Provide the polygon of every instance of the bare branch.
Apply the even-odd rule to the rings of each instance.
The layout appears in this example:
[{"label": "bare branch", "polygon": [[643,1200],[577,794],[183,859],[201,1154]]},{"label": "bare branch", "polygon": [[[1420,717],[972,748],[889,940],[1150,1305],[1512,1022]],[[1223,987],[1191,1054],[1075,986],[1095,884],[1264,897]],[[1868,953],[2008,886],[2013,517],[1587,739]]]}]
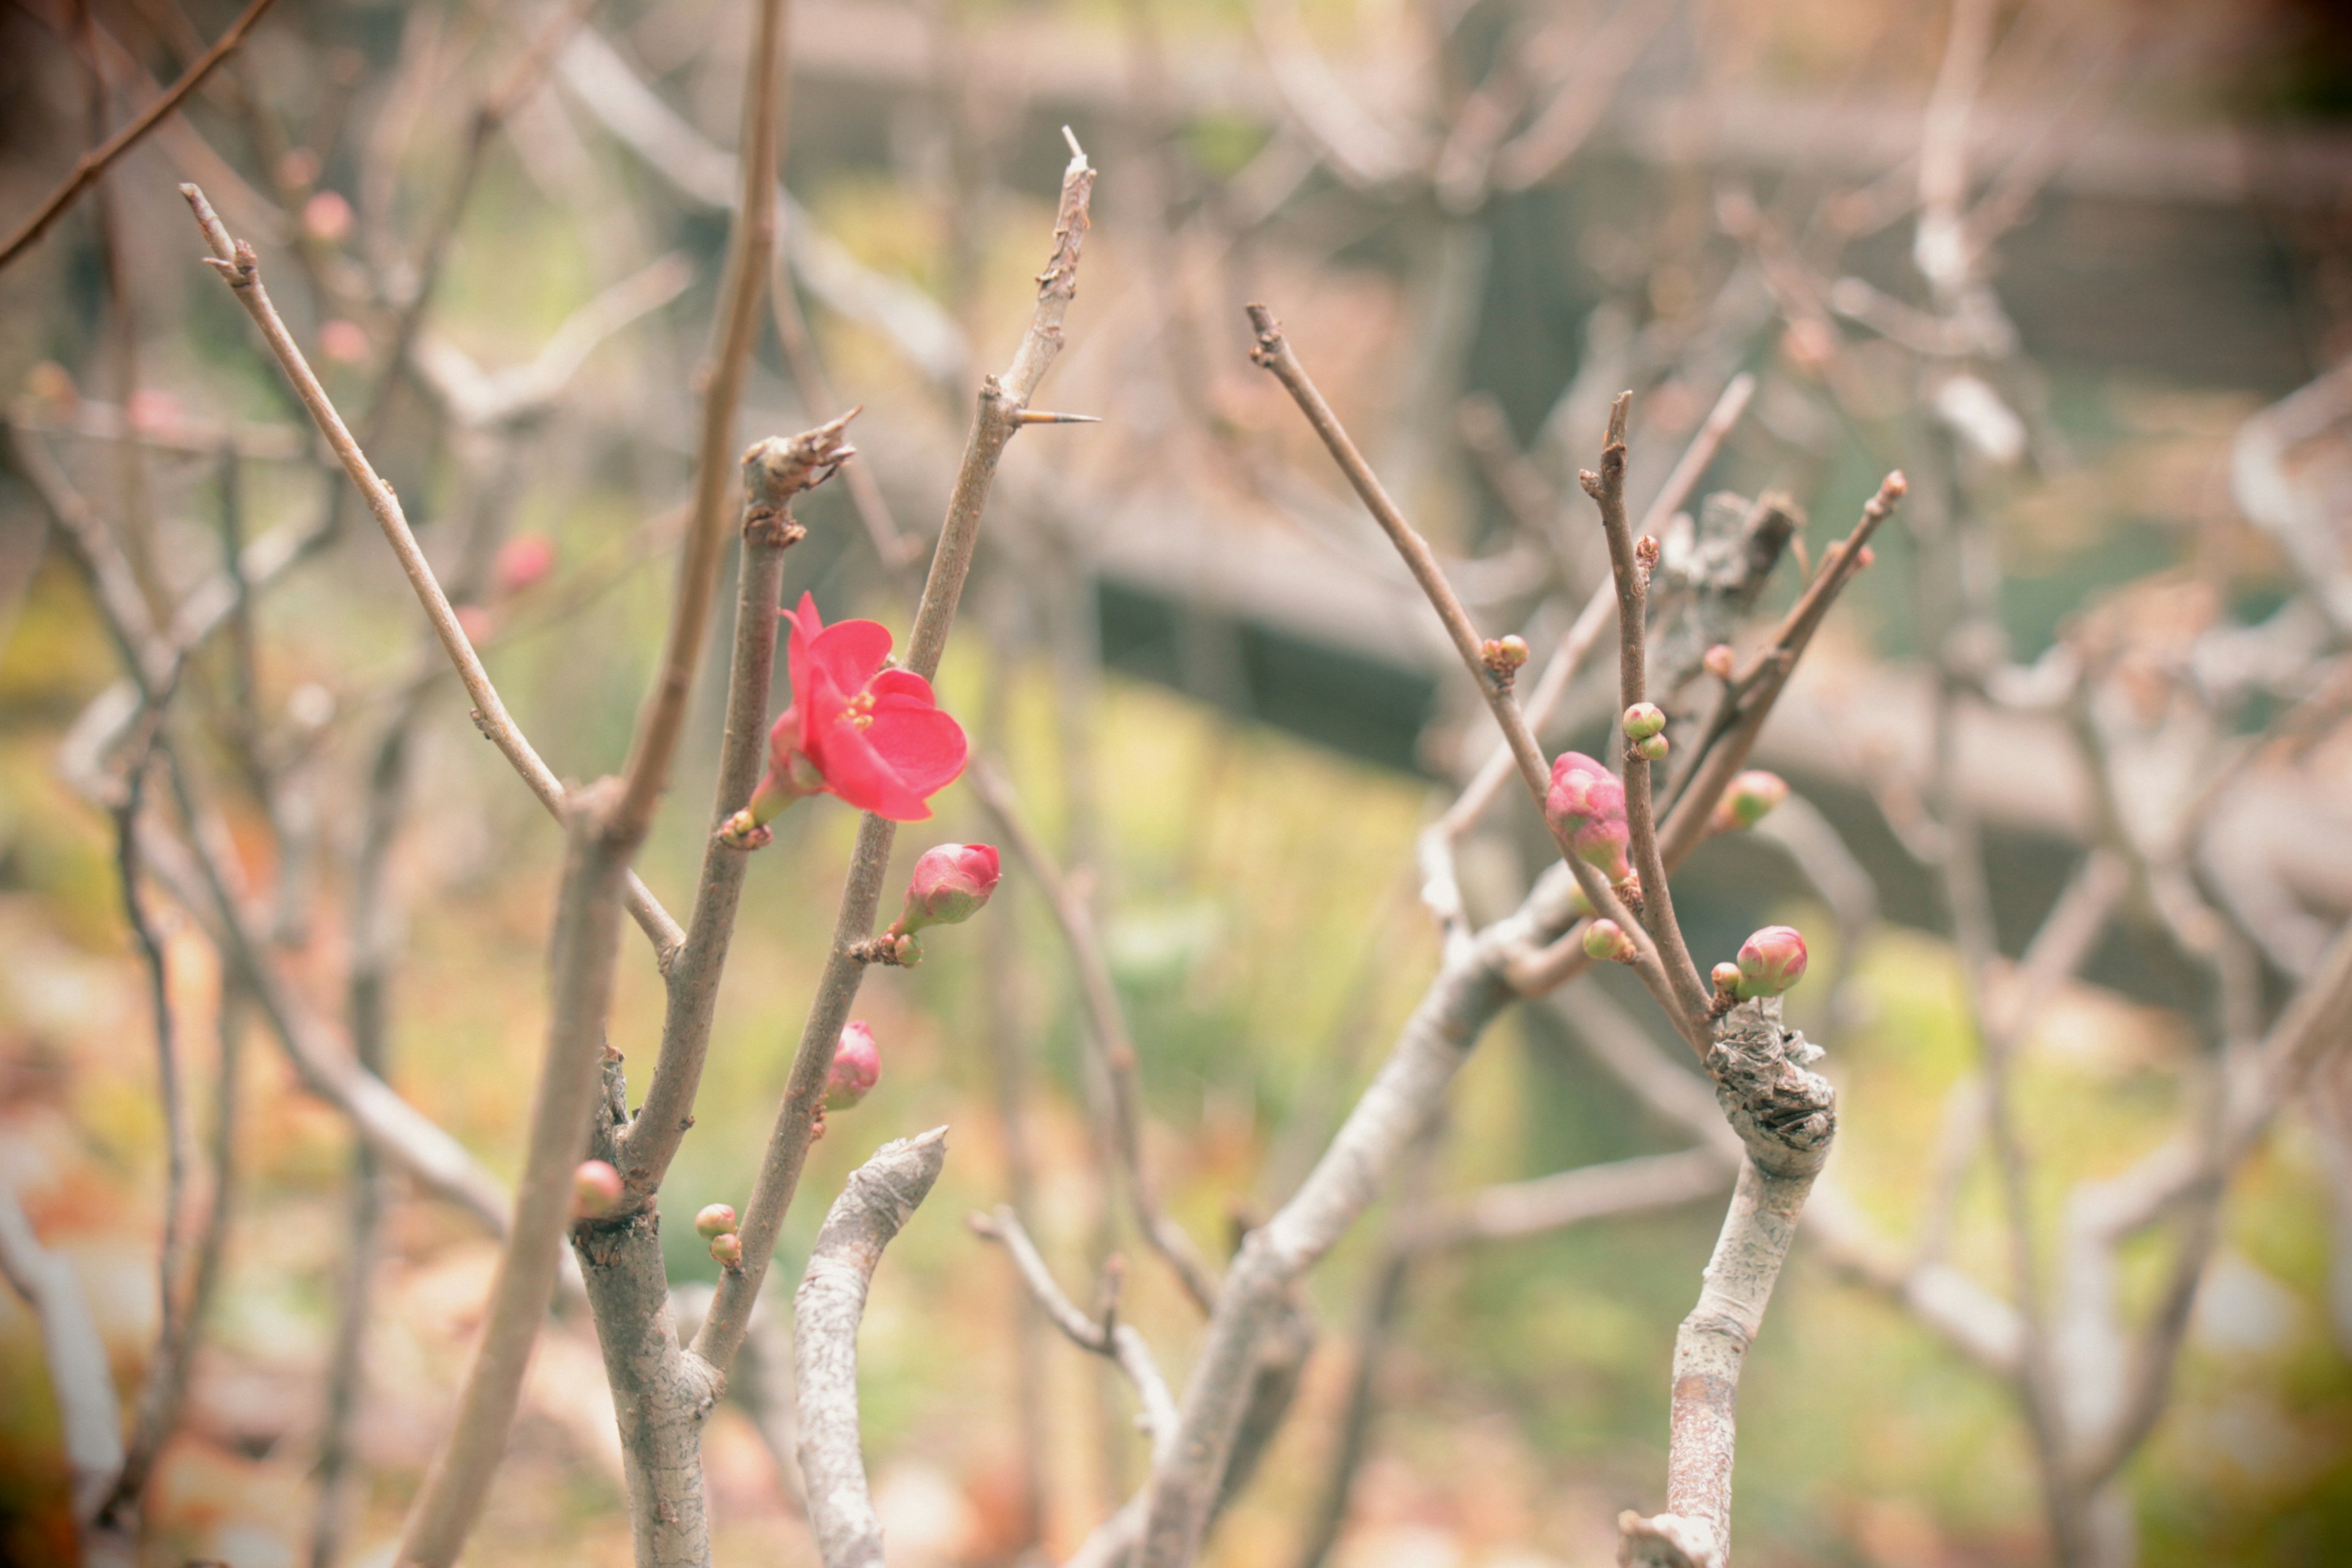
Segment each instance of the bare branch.
[{"label": "bare branch", "polygon": [[[565,790],[507,710],[407,522],[396,493],[375,472],[283,323],[261,282],[257,258],[250,244],[232,240],[199,189],[191,184],[181,186],[212,251],[210,262],[251,316],[296,391],[374,516],[473,703],[475,724],[499,749],[551,814],[562,816]],[[657,962],[666,966],[684,935],[675,921],[633,872],[624,872],[627,909],[654,944]]]},{"label": "bare branch", "polygon": [[110,1363],[77,1274],[66,1259],[42,1247],[11,1186],[0,1180],[0,1271],[30,1309],[37,1323],[62,1432],[66,1463],[71,1479],[73,1518],[78,1528],[89,1531],[114,1488],[124,1465],[125,1449]]},{"label": "bare branch", "polygon": [[821,1228],[794,1301],[795,1377],[799,1414],[799,1458],[807,1489],[810,1522],[824,1568],[878,1568],[883,1561],[880,1525],[870,1500],[864,1461],[858,1405],[856,1342],[871,1279],[885,1250],[929,1193],[944,1163],[945,1127],[886,1144],[851,1176]]},{"label": "bare branch", "polygon": [[[1175,1436],[1179,1420],[1173,1397],[1145,1340],[1132,1325],[1118,1321],[1114,1311],[1105,1311],[1100,1321],[1088,1317],[1065,1296],[1013,1210],[1002,1205],[990,1215],[974,1215],[966,1222],[975,1234],[1003,1245],[1044,1314],[1077,1347],[1113,1361],[1132,1383],[1142,1406],[1142,1422],[1150,1436],[1156,1463]],[[1115,1272],[1106,1295],[1117,1289]]]},{"label": "bare branch", "polygon": [[1110,1089],[1113,1141],[1137,1225],[1204,1314],[1212,1310],[1217,1287],[1214,1273],[1184,1230],[1166,1215],[1144,1159],[1142,1110],[1138,1071],[1139,1058],[1091,912],[1029,826],[1004,781],[984,762],[971,769],[967,782],[1039,887],[1073,959],[1088,1019],[1087,1035]]},{"label": "bare branch", "polygon": [[485,1315],[482,1338],[459,1398],[456,1416],[407,1514],[396,1561],[404,1568],[450,1568],[476,1521],[505,1449],[530,1352],[553,1297],[574,1195],[574,1173],[583,1157],[597,1093],[614,974],[622,877],[628,847],[611,828],[616,793],[608,782],[578,791],[567,813],[568,858],[551,945],[549,1026],[513,1218]]},{"label": "bare branch", "polygon": [[[1402,514],[1318,389],[1266,307],[1254,303],[1246,308],[1256,337],[1251,358],[1281,380],[1424,593],[1504,734],[1523,781],[1540,809],[1549,788],[1549,765],[1508,687],[1487,667],[1483,643],[1428,543]],[[1625,928],[1638,948],[1633,966],[1671,1016],[1685,1016],[1650,936],[1597,871],[1575,854],[1562,826],[1546,818],[1560,854],[1593,906]],[[1695,1050],[1704,1050],[1705,1035],[1693,1019],[1683,1025]]]},{"label": "bare branch", "polygon": [[168,90],[100,146],[82,155],[67,179],[47,197],[34,214],[0,249],[0,268],[5,268],[40,238],[81,194],[96,183],[110,165],[173,113],[242,43],[252,27],[272,5],[275,0],[251,0],[245,10],[204,54],[193,61]]},{"label": "bare branch", "polygon": [[1383,1067],[1299,1189],[1266,1224],[1250,1232],[1226,1277],[1183,1401],[1179,1441],[1170,1460],[1155,1468],[1139,1561],[1141,1568],[1180,1568],[1192,1562],[1218,1496],[1250,1399],[1261,1346],[1282,1318],[1289,1288],[1332,1247],[1370,1205],[1485,1028],[1511,997],[1501,975],[1509,952],[1568,923],[1567,882],[1549,875],[1516,913],[1478,934],[1460,956],[1449,957],[1404,1027]]},{"label": "bare branch", "polygon": [[749,803],[763,766],[784,552],[803,532],[789,513],[791,501],[855,455],[845,436],[848,415],[790,439],[764,441],[754,447],[742,464],[749,493],[742,515],[742,539],[735,636],[713,813],[686,938],[668,971],[662,1038],[651,1082],[638,1117],[621,1142],[617,1163],[634,1192],[648,1195],[657,1187],[689,1125],[747,865],[746,854],[719,841],[716,829]]},{"label": "bare branch", "polygon": [[[836,918],[831,950],[810,1006],[787,1085],[741,1224],[743,1266],[726,1274],[695,1343],[695,1352],[724,1373],[740,1342],[798,1182],[833,1055],[866,969],[852,951],[871,938],[897,825],[869,813],[862,822]],[[1040,279],[1030,326],[1004,378],[986,378],[908,643],[907,667],[928,679],[935,676],[969,570],[993,479],[1004,448],[1021,426],[1019,416],[1059,349],[1085,232],[1095,172],[1081,151],[1074,155],[1064,174],[1052,256]]]},{"label": "bare branch", "polygon": [[[1625,439],[1632,394],[1621,394],[1612,404],[1599,471],[1582,470],[1579,482],[1596,503],[1603,525],[1617,595],[1621,705],[1624,712],[1647,700],[1645,661],[1648,568],[1640,562],[1624,508],[1623,490],[1627,456]],[[1654,939],[1674,998],[1673,1013],[1685,1035],[1708,1008],[1708,993],[1694,967],[1674,911],[1669,879],[1660,851],[1653,808],[1650,762],[1627,739],[1621,756],[1632,865],[1643,890],[1639,916]],[[1654,554],[1657,543],[1651,538],[1646,545]]]},{"label": "bare branch", "polygon": [[1733,1178],[1734,1168],[1718,1149],[1696,1148],[1673,1153],[1637,1156],[1523,1181],[1490,1186],[1449,1201],[1409,1225],[1404,1240],[1415,1249],[1433,1249],[1519,1237],[1567,1228],[1591,1220],[1675,1206],[1720,1194]]},{"label": "bare branch", "polygon": [[647,832],[666,785],[705,643],[724,547],[725,512],[736,479],[737,411],[761,321],[760,307],[776,236],[776,190],[788,118],[787,11],[782,0],[761,0],[749,58],[740,153],[740,187],[707,364],[692,505],[678,570],[677,596],[657,674],[642,709],[612,830],[632,845]]}]

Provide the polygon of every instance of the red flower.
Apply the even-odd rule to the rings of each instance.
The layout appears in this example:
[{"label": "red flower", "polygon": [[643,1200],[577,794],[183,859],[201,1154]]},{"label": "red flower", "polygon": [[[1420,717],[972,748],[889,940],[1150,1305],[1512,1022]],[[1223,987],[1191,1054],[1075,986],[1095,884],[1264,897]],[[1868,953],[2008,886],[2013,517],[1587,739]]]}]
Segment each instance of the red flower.
[{"label": "red flower", "polygon": [[958,778],[966,763],[967,741],[958,722],[939,710],[929,683],[911,671],[883,668],[893,640],[886,627],[866,619],[824,625],[810,595],[785,614],[793,701],[770,731],[770,767],[745,809],[722,830],[729,841],[748,847],[761,841],[758,831],[796,798],[829,792],[855,806],[899,822],[929,818],[928,798]]}]

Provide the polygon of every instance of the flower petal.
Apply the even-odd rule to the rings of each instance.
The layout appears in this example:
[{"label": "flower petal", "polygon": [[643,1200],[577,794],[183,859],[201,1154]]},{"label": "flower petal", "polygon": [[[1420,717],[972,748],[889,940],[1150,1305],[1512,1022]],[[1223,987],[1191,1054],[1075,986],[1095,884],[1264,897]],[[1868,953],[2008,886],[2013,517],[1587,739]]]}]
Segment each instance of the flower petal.
[{"label": "flower petal", "polygon": [[861,733],[911,791],[927,797],[953,782],[965,768],[969,743],[957,721],[935,708],[901,698],[878,700],[874,709],[872,725]]},{"label": "flower petal", "polygon": [[803,725],[802,750],[824,777],[825,787],[851,805],[898,821],[920,821],[931,815],[920,793],[909,787],[869,739],[869,729],[860,729],[848,711],[848,700],[821,663],[813,663],[808,677],[811,706]]},{"label": "flower petal", "polygon": [[880,624],[870,620],[849,620],[830,625],[807,644],[806,656],[816,662],[844,693],[854,694],[865,689],[879,671],[892,647],[891,633]]}]

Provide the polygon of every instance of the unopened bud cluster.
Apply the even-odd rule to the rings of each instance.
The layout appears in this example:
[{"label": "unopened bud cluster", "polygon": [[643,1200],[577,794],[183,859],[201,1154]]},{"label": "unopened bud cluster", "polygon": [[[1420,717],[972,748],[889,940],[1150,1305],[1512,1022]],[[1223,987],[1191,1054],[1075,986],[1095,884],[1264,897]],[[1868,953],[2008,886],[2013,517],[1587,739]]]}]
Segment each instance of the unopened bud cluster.
[{"label": "unopened bud cluster", "polygon": [[1480,646],[1480,658],[1500,689],[1508,690],[1514,683],[1517,671],[1528,663],[1529,657],[1528,646],[1523,637],[1516,634],[1509,634],[1501,637],[1485,639]]},{"label": "unopened bud cluster", "polygon": [[732,1205],[715,1202],[698,1211],[695,1219],[695,1229],[708,1243],[709,1255],[724,1268],[731,1270],[740,1267],[743,1254],[738,1229],[738,1216]]},{"label": "unopened bud cluster", "polygon": [[1656,704],[1645,701],[1628,706],[1622,716],[1622,728],[1630,747],[1635,754],[1646,761],[1661,761],[1668,754],[1669,745],[1665,732],[1667,717]]},{"label": "unopened bud cluster", "polygon": [[1582,752],[1563,752],[1554,763],[1545,805],[1546,815],[1567,839],[1577,858],[1602,871],[1614,886],[1628,881],[1632,873],[1627,858],[1629,837],[1622,782],[1602,763]]}]

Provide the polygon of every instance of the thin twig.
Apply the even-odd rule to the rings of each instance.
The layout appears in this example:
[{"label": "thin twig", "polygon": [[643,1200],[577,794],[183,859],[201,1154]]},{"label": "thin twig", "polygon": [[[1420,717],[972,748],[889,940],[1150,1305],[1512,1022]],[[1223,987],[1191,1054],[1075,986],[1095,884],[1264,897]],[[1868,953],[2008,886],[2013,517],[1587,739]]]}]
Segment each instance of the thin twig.
[{"label": "thin twig", "polygon": [[[509,713],[405,519],[398,496],[377,474],[320,383],[267,295],[252,246],[232,239],[198,187],[184,184],[182,190],[211,249],[209,260],[255,321],[295,390],[374,516],[473,703],[475,724],[499,749],[551,814],[563,816],[565,789]],[[666,968],[684,936],[677,923],[633,872],[625,872],[627,909],[654,945],[657,963]]]},{"label": "thin twig", "polygon": [[1030,827],[1004,780],[984,761],[971,767],[967,781],[1042,892],[1072,957],[1089,1023],[1087,1034],[1110,1089],[1113,1141],[1137,1225],[1203,1314],[1212,1310],[1217,1288],[1214,1273],[1190,1237],[1165,1212],[1144,1159],[1139,1058],[1090,910]]},{"label": "thin twig", "polygon": [[[871,938],[897,824],[868,813],[861,824],[826,960],[797,1047],[792,1073],[741,1221],[742,1267],[726,1272],[693,1349],[723,1373],[740,1340],[801,1173],[833,1055],[866,970],[852,950]],[[990,490],[1004,448],[1021,427],[1020,416],[1059,351],[1088,216],[1095,173],[1082,152],[1076,152],[1064,174],[1052,256],[1040,279],[1030,326],[1004,378],[986,377],[908,647],[906,667],[928,679],[934,678],[969,571]]]},{"label": "thin twig", "polygon": [[[989,1215],[972,1215],[967,1222],[975,1234],[1003,1245],[1033,1297],[1047,1319],[1078,1347],[1110,1360],[1131,1381],[1142,1407],[1141,1420],[1151,1439],[1155,1458],[1177,1433],[1177,1411],[1172,1394],[1146,1342],[1132,1325],[1117,1321],[1115,1312],[1105,1311],[1099,1319],[1087,1317],[1061,1290],[1015,1213],[1008,1206],[1001,1206]],[[1116,1290],[1114,1268],[1106,1294]]]},{"label": "thin twig", "polygon": [[176,82],[143,111],[100,146],[82,155],[67,179],[47,196],[35,213],[0,249],[0,268],[5,268],[41,237],[83,192],[98,181],[109,166],[175,111],[238,47],[251,28],[272,5],[275,0],[250,0],[250,4],[213,46],[190,65]]},{"label": "thin twig", "polygon": [[166,953],[147,910],[140,885],[139,826],[149,756],[142,751],[129,765],[122,801],[115,811],[118,877],[127,922],[147,972],[158,1067],[158,1095],[163,1113],[166,1166],[163,1229],[158,1258],[159,1331],[136,1403],[136,1415],[121,1475],[100,1517],[134,1536],[139,1503],[154,1464],[176,1418],[193,1344],[189,1299],[184,1289],[186,1208],[192,1139],[182,1081]]},{"label": "thin twig", "polygon": [[[1637,547],[1625,513],[1623,491],[1627,454],[1625,440],[1632,395],[1624,392],[1612,402],[1599,471],[1581,470],[1579,482],[1596,503],[1603,526],[1617,596],[1621,708],[1626,711],[1646,700],[1647,569],[1637,558]],[[1654,810],[1650,761],[1629,742],[1622,751],[1622,781],[1632,866],[1643,889],[1639,916],[1655,941],[1678,1012],[1692,1020],[1706,1016],[1709,996],[1694,966],[1674,910],[1668,874],[1660,852]],[[1654,539],[1643,541],[1654,552]]]},{"label": "thin twig", "polygon": [[1383,1068],[1356,1104],[1312,1173],[1266,1224],[1248,1233],[1220,1291],[1206,1337],[1182,1401],[1181,1435],[1170,1459],[1155,1467],[1138,1561],[1140,1568],[1181,1568],[1192,1561],[1216,1503],[1248,1411],[1263,1347],[1283,1321],[1289,1289],[1346,1232],[1370,1205],[1483,1031],[1511,997],[1502,974],[1509,954],[1568,924],[1568,879],[1550,873],[1513,915],[1487,928],[1446,961],[1399,1037]]},{"label": "thin twig", "polygon": [[[1540,809],[1549,788],[1549,765],[1511,691],[1487,668],[1483,643],[1431,548],[1396,506],[1318,389],[1266,307],[1254,303],[1246,308],[1256,337],[1251,358],[1283,383],[1424,593],[1502,731],[1523,781]],[[1632,966],[1671,1016],[1682,1021],[1684,1011],[1659,960],[1655,943],[1595,868],[1576,855],[1562,826],[1546,819],[1561,856],[1594,907],[1626,929],[1637,950]],[[1695,1050],[1705,1050],[1705,1035],[1694,1019],[1682,1022]]]},{"label": "thin twig", "polygon": [[740,153],[741,184],[707,363],[692,508],[677,573],[677,595],[656,677],[641,712],[612,830],[635,843],[649,827],[669,773],[705,643],[724,548],[726,504],[737,479],[737,410],[760,326],[760,306],[776,239],[776,179],[788,121],[787,9],[782,0],[761,0],[749,62]]},{"label": "thin twig", "polygon": [[567,812],[567,862],[551,943],[549,1025],[513,1217],[485,1312],[482,1338],[457,1403],[457,1415],[409,1510],[396,1559],[402,1568],[450,1568],[479,1515],[505,1448],[531,1351],[554,1294],[574,1192],[573,1175],[588,1142],[614,976],[622,876],[628,847],[611,828],[617,793],[608,782],[576,791]]},{"label": "thin twig", "polygon": [[718,827],[749,803],[763,765],[784,553],[803,531],[790,515],[790,503],[855,455],[845,436],[848,415],[787,440],[770,439],[756,446],[742,464],[748,489],[740,531],[742,539],[735,636],[713,811],[685,941],[669,968],[660,1048],[643,1106],[621,1143],[619,1165],[633,1191],[643,1196],[657,1188],[688,1126],[714,1019],[719,983],[730,945],[749,857],[718,839]]}]

